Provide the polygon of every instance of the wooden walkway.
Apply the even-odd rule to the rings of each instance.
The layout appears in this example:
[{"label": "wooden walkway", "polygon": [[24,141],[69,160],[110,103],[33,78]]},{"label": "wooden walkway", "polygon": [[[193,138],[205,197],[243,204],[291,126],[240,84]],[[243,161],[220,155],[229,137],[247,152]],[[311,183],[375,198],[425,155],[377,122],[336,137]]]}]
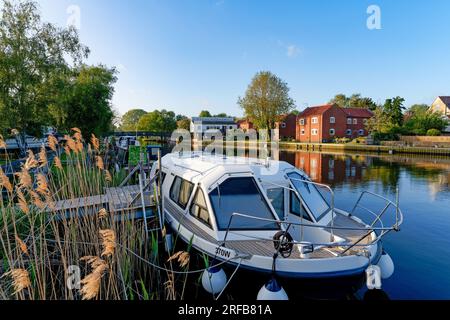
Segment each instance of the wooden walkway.
[{"label": "wooden walkway", "polygon": [[[134,211],[142,210],[142,202],[140,194],[140,189],[138,185],[131,185],[129,186],[110,188],[106,188],[104,195],[91,196],[87,197],[62,200],[56,202],[54,211],[63,213],[67,213],[79,211],[97,211],[104,208],[111,212]],[[152,193],[153,192],[147,191],[144,194],[145,207],[147,208],[155,206]]]}]

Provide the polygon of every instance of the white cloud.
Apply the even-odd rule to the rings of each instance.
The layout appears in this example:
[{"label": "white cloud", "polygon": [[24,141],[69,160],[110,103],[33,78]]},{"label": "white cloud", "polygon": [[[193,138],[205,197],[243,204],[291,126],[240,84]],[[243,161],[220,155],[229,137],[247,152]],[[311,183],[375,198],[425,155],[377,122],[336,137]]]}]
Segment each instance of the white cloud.
[{"label": "white cloud", "polygon": [[287,49],[287,55],[289,58],[293,58],[297,57],[300,53],[300,48],[295,45],[288,45],[286,49]]}]

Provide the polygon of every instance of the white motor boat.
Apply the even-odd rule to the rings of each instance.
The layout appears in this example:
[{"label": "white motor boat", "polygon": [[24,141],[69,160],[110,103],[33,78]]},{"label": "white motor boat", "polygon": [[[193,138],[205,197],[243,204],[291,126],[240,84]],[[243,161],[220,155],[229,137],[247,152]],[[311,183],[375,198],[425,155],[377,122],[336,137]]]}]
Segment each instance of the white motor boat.
[{"label": "white motor boat", "polygon": [[[362,193],[349,213],[334,206],[334,192],[327,186],[312,182],[304,172],[285,162],[237,157],[227,157],[193,152],[168,154],[161,159],[162,183],[162,215],[165,221],[186,243],[218,262],[265,273],[274,273],[279,276],[293,278],[322,278],[363,275],[370,266],[380,265],[380,260],[384,260],[381,275],[388,278],[393,272],[392,261],[382,247],[382,238],[392,231],[399,231],[404,218],[398,204],[378,195],[368,192]],[[366,198],[372,198],[382,202],[382,208],[378,213],[363,205]],[[372,216],[371,221],[364,221],[356,215],[361,209]],[[384,226],[388,215],[393,222],[391,226]]]}]

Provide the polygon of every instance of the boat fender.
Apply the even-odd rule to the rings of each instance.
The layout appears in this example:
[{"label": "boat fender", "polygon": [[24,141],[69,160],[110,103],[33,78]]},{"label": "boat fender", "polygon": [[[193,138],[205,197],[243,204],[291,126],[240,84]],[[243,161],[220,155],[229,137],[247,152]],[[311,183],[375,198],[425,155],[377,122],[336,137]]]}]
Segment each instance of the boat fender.
[{"label": "boat fender", "polygon": [[285,301],[289,300],[286,292],[283,288],[274,277],[262,287],[257,296],[257,300],[260,301]]},{"label": "boat fender", "polygon": [[379,261],[377,265],[380,268],[381,272],[381,278],[383,279],[387,279],[391,277],[394,273],[395,269],[395,266],[393,261],[391,257],[387,253],[383,251],[383,252]]},{"label": "boat fender", "polygon": [[222,269],[218,267],[213,267],[204,271],[202,277],[202,285],[205,290],[209,293],[214,295],[220,293],[225,287],[227,282],[227,278],[226,274],[223,269]]},{"label": "boat fender", "polygon": [[292,237],[288,232],[284,231],[279,231],[281,232],[276,233],[273,238],[274,244],[275,249],[283,256],[281,257],[287,258],[291,256],[294,247],[293,243],[293,239]]}]

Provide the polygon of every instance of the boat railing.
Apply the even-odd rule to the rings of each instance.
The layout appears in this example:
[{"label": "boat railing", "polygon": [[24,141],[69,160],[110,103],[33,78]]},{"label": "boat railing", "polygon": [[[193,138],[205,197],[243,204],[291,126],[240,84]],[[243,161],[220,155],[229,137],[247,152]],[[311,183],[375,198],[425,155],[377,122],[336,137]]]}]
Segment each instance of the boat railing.
[{"label": "boat railing", "polygon": [[[321,247],[330,248],[345,248],[339,255],[343,256],[353,248],[358,247],[366,247],[378,243],[387,234],[393,231],[399,231],[400,227],[403,222],[403,214],[399,206],[398,195],[395,203],[385,197],[376,194],[365,190],[359,197],[350,214],[350,217],[355,214],[356,209],[360,208],[373,214],[375,218],[373,222],[365,227],[355,227],[335,226],[333,222],[334,217],[329,225],[304,223],[265,218],[239,213],[233,213],[230,217],[223,242],[223,246],[226,246],[229,234],[232,232],[232,223],[235,217],[260,221],[276,224],[283,227],[286,232],[294,226],[298,226],[304,228],[313,228],[327,230],[333,235],[336,231],[365,231],[360,238],[352,242],[346,241],[336,241],[332,236],[330,242],[320,243],[314,243],[302,241],[290,241],[294,245],[311,245],[315,248]],[[381,211],[377,214],[371,210],[361,205],[361,201],[367,196],[371,196],[386,201],[386,204]],[[395,223],[389,227],[384,226],[382,219],[390,207],[395,208]],[[334,194],[331,190],[333,196],[332,213],[333,217],[335,216],[334,199]],[[369,242],[362,243],[367,237],[374,235],[373,239]],[[324,186],[329,188],[328,186],[312,182],[311,183],[322,187]],[[265,241],[275,241],[272,239],[257,239]],[[381,227],[376,226],[377,222],[381,223]],[[286,188],[288,189],[297,192],[294,189]]]}]

